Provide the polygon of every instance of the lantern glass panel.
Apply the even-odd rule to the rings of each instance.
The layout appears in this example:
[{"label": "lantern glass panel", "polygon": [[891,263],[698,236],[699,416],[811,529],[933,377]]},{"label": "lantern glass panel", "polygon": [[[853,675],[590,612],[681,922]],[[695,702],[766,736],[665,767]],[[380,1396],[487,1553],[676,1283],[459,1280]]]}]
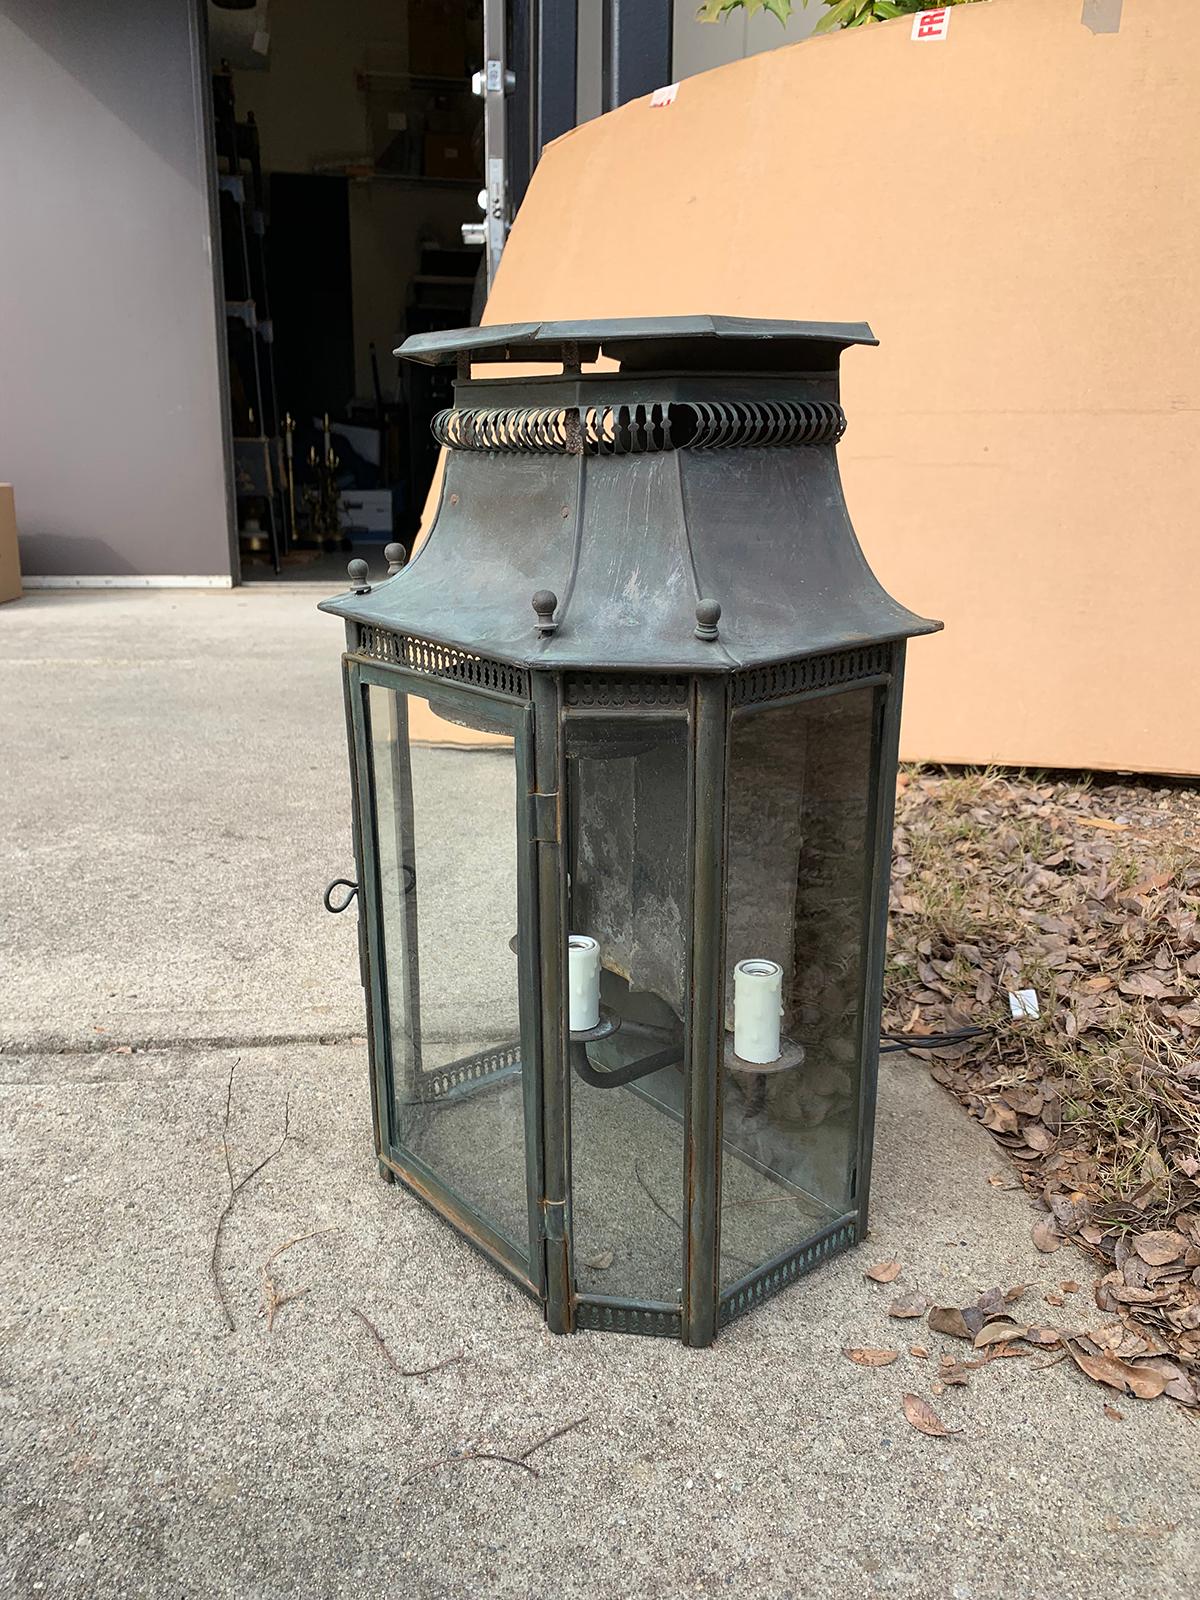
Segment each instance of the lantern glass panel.
[{"label": "lantern glass panel", "polygon": [[571,934],[596,939],[601,951],[600,999],[602,1019],[621,1024],[612,1036],[587,1045],[586,1063],[599,1073],[643,1063],[652,1069],[621,1086],[589,1084],[575,1069],[571,1083],[573,1233],[576,1285],[580,1292],[678,1304],[682,1291],[683,1124],[689,908],[689,746],[687,717],[651,719],[633,715],[613,719],[569,718],[565,729],[569,806],[569,921]]},{"label": "lantern glass panel", "polygon": [[390,1084],[390,1131],[401,1160],[411,1156],[528,1260],[529,1240],[518,962],[511,945],[518,919],[517,745],[511,716],[463,696],[405,693],[373,685],[368,689],[378,887],[383,939],[383,997]]},{"label": "lantern glass panel", "polygon": [[[866,688],[830,696],[738,711],[732,719],[728,782],[728,860],[725,964],[725,1038],[720,1273],[722,1287],[801,1245],[853,1207],[860,1090],[861,1019],[864,1001],[865,945],[873,828],[873,771],[879,710],[874,689]],[[747,1063],[736,1053],[735,967],[742,961],[775,963],[780,973],[780,1056],[774,1061]],[[757,1000],[739,985],[747,1025]]]}]

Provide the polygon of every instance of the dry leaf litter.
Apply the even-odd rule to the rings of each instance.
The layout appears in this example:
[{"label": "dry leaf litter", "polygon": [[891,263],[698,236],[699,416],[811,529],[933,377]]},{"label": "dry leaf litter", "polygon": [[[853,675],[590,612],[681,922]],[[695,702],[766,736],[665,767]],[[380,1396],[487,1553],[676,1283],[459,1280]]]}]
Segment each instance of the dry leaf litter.
[{"label": "dry leaf litter", "polygon": [[[986,1032],[950,1045],[916,1052],[1004,1148],[1045,1213],[1032,1227],[1032,1245],[1049,1254],[1069,1238],[1101,1263],[1093,1293],[1101,1327],[1039,1327],[1014,1318],[1000,1289],[971,1307],[933,1307],[929,1327],[974,1342],[987,1357],[1046,1345],[1108,1389],[1148,1399],[1163,1394],[1189,1407],[1200,1407],[1200,789],[1183,783],[1059,781],[1008,773],[905,770],[899,778],[884,1027],[899,1035],[941,1035],[978,1026]],[[1009,996],[1032,988],[1040,1014],[1013,1020]],[[989,1183],[1013,1186],[1002,1174],[992,1174]]]}]

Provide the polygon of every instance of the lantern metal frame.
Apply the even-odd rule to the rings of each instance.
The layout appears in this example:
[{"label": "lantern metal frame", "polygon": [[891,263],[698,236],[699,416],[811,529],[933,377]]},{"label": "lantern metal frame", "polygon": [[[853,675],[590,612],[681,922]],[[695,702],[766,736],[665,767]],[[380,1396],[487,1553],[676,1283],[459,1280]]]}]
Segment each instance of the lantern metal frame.
[{"label": "lantern metal frame", "polygon": [[[322,606],[345,620],[344,678],[353,796],[353,834],[359,886],[360,967],[368,1010],[373,1120],[380,1173],[417,1193],[537,1302],[553,1332],[593,1329],[662,1335],[705,1347],[721,1328],[864,1236],[868,1217],[894,790],[906,638],[940,626],[906,612],[880,590],[859,554],[842,507],[834,507],[853,546],[847,569],[880,596],[877,615],[855,629],[809,625],[797,606],[791,651],[780,653],[778,629],[758,651],[728,645],[714,659],[704,629],[724,630],[700,607],[686,640],[651,631],[639,646],[587,635],[586,618],[572,631],[571,607],[527,610],[522,648],[497,647],[511,621],[440,613],[430,602],[431,560],[423,593],[416,580],[426,556],[378,585],[360,579],[352,592]],[[722,1085],[725,1068],[724,928],[728,866],[729,751],[734,714],[744,709],[809,703],[854,688],[873,694],[868,825],[870,857],[861,912],[862,965],[857,1047],[858,1118],[847,1211],[722,1289],[720,1275]],[[518,958],[529,1241],[528,1259],[397,1139],[369,690],[374,685],[469,708],[483,704],[512,734],[517,774]],[[688,733],[688,982],[684,1024],[682,1275],[679,1301],[653,1301],[578,1291],[573,1259],[571,1156],[572,1050],[565,997],[568,906],[566,730],[573,721],[600,720],[635,727],[686,717]],[[450,456],[431,548],[452,499],[476,497],[467,545],[497,529],[489,485],[519,458],[525,474],[516,491],[547,499],[544,457],[558,474],[548,490],[552,501],[568,473],[586,470],[588,409],[626,406],[624,420],[592,437],[591,455],[615,441],[619,455],[663,425],[646,407],[718,405],[694,397],[715,391],[730,409],[734,450],[750,450],[745,424],[786,434],[798,417],[833,416],[839,355],[846,344],[874,342],[866,327],[663,318],[645,323],[531,325],[422,336],[403,348],[417,359],[457,360],[456,409],[439,423]],[[473,379],[470,360],[545,360],[550,353],[564,362],[561,376]],[[517,402],[542,414],[536,425],[500,421],[466,447],[462,412],[515,412]],[[531,605],[526,562],[497,589],[502,606]],[[600,346],[623,361],[619,374],[581,371]],[[535,448],[500,461],[523,425]],[[495,586],[500,551],[480,581]],[[808,651],[805,635],[825,635]],[[817,442],[832,457],[834,438]]]}]

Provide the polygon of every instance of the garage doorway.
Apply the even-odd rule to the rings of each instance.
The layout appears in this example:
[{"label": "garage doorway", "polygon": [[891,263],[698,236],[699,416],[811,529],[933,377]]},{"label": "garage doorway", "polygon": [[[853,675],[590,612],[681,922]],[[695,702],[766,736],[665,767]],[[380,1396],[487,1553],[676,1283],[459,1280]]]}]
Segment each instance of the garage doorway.
[{"label": "garage doorway", "polygon": [[450,399],[450,375],[396,360],[392,353],[408,334],[477,322],[482,302],[482,247],[462,243],[461,224],[477,221],[484,166],[481,103],[472,93],[471,77],[484,61],[481,0],[259,0],[256,6],[208,3],[208,32],[234,496],[242,581],[311,581],[338,588],[350,558],[361,555],[379,572],[387,542],[411,544],[437,459],[429,421]]}]

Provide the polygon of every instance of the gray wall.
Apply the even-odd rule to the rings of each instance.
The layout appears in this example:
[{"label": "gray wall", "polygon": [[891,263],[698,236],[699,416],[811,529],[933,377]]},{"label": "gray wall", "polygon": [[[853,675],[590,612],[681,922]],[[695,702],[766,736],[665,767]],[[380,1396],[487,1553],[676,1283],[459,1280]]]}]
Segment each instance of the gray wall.
[{"label": "gray wall", "polygon": [[181,0],[0,0],[0,478],[14,482],[24,571],[31,575],[230,574],[229,526],[208,190],[200,92],[198,7]]}]

